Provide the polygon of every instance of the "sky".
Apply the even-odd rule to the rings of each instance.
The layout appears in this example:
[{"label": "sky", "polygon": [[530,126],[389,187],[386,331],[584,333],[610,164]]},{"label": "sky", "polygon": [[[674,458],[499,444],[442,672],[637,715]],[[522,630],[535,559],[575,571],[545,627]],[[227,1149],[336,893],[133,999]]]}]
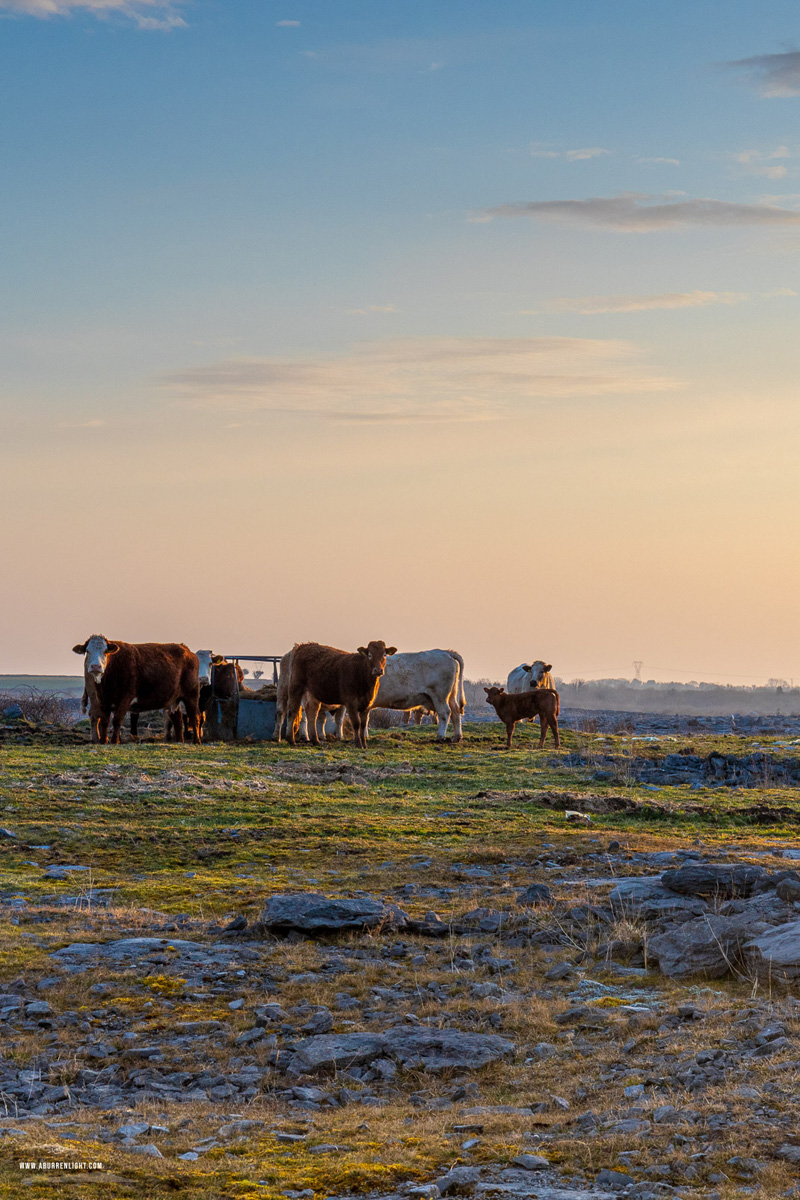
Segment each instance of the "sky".
[{"label": "sky", "polygon": [[302,639],[353,649],[376,637],[405,650],[453,646],[465,656],[468,677],[503,678],[517,663],[544,658],[561,678],[631,676],[639,659],[643,678],[752,683],[800,677],[797,448],[800,431],[800,17],[795,0],[437,0],[0,0],[0,581],[0,672],[80,672],[72,647],[96,633],[127,641],[174,641],[223,653],[280,654]]}]

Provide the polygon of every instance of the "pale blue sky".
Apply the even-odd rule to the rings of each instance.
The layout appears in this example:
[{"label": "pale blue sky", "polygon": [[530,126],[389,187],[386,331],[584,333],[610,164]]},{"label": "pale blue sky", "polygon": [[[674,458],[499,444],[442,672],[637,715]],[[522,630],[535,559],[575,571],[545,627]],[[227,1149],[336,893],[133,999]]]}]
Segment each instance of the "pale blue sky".
[{"label": "pale blue sky", "polygon": [[[140,0],[0,0],[0,369],[2,499],[27,517],[3,532],[5,560],[19,565],[1,589],[0,671],[72,668],[67,648],[95,631],[132,640],[178,637],[222,650],[230,639],[269,653],[311,636],[345,645],[380,636],[407,649],[458,642],[472,674],[500,675],[523,658],[547,657],[562,674],[626,674],[633,658],[722,675],[800,675],[800,651],[793,648],[797,335],[800,247],[800,17],[794,2],[724,0],[660,3],[284,0]],[[736,590],[725,577],[740,553],[768,564]],[[235,602],[207,563],[209,549],[237,579]],[[347,557],[356,547],[372,583],[368,595]],[[531,617],[530,598],[546,580],[545,619]],[[493,578],[507,589],[493,604],[486,589]],[[87,589],[88,548],[98,561]]]}]

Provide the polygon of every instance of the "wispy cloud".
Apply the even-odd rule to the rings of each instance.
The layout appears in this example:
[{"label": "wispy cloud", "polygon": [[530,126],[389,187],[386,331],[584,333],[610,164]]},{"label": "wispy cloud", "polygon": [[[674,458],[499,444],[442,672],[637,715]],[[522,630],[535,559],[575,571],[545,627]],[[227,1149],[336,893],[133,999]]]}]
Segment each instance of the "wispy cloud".
[{"label": "wispy cloud", "polygon": [[785,145],[781,145],[768,152],[753,150],[746,150],[733,155],[734,161],[743,167],[748,174],[773,179],[783,179],[790,173],[784,161],[792,157],[791,151]]},{"label": "wispy cloud", "polygon": [[666,293],[643,295],[606,295],[554,298],[535,310],[520,310],[520,315],[539,315],[543,313],[575,313],[583,315],[626,313],[655,310],[665,310],[704,307],[718,305],[736,305],[750,300],[780,297],[793,297],[798,294],[788,287],[753,295],[740,292],[721,292],[697,290],[681,293]]},{"label": "wispy cloud", "polygon": [[624,341],[554,337],[511,339],[485,338],[419,338],[357,344],[350,352],[335,357],[286,359],[266,358],[231,359],[171,373],[160,382],[176,398],[190,405],[290,413],[360,423],[469,421],[499,419],[542,399],[664,392],[679,386],[675,381],[651,372],[639,362],[637,348]]},{"label": "wispy cloud", "polygon": [[639,157],[636,161],[641,164],[649,164],[680,165],[680,160],[670,157]]},{"label": "wispy cloud", "polygon": [[558,158],[563,158],[569,161],[583,161],[613,154],[613,152],[602,147],[592,147],[562,150],[555,150],[545,143],[532,143],[529,149],[532,157],[547,158],[551,159]]},{"label": "wispy cloud", "polygon": [[80,13],[89,13],[101,18],[117,15],[133,20],[141,29],[166,30],[186,25],[179,12],[186,0],[0,0],[0,12],[18,16],[28,16],[43,19]]},{"label": "wispy cloud", "polygon": [[756,89],[762,96],[770,98],[800,96],[800,50],[775,54],[759,55],[743,59],[726,62],[721,66],[743,72],[748,83]]},{"label": "wispy cloud", "polygon": [[371,313],[395,313],[398,311],[394,305],[369,305],[362,308],[353,308],[345,310],[348,315],[367,315]]},{"label": "wispy cloud", "polygon": [[478,211],[470,220],[481,222],[500,217],[527,217],[546,221],[608,229],[619,232],[643,233],[690,227],[742,227],[800,225],[800,212],[765,204],[743,204],[704,198],[674,200],[633,193],[610,197],[596,197],[583,200],[564,200],[511,203]]},{"label": "wispy cloud", "polygon": [[297,27],[301,27],[301,21],[297,20],[283,20],[276,22],[276,27],[282,28]]}]

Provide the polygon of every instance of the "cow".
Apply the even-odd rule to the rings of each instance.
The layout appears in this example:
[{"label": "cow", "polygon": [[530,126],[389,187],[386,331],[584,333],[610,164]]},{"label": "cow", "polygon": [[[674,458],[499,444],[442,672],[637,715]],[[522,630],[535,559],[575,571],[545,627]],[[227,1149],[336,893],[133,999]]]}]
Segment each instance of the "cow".
[{"label": "cow", "polygon": [[[200,650],[195,652],[198,659],[198,675],[200,688],[198,706],[201,738],[210,695],[211,669],[214,656],[212,651]],[[173,740],[184,743],[186,733],[191,733],[186,713],[179,706],[173,709],[163,709],[165,741]],[[138,742],[138,726],[140,712],[145,711],[138,703],[131,706],[130,713],[130,733],[132,741]],[[84,691],[84,702],[87,695]]]},{"label": "cow", "polygon": [[552,665],[546,663],[542,660],[537,660],[532,663],[524,663],[512,670],[508,675],[506,687],[508,694],[523,692],[539,687],[554,688],[554,683],[551,673]]},{"label": "cow", "polygon": [[183,702],[194,742],[200,742],[199,703],[199,658],[183,644],[167,643],[144,643],[138,644],[112,641],[101,635],[93,635],[84,643],[73,647],[73,652],[84,656],[85,691],[90,713],[92,742],[108,743],[108,726],[113,714],[111,741],[119,744],[121,724],[134,703],[139,711],[158,709],[173,711]]},{"label": "cow", "polygon": [[433,649],[426,651],[396,654],[386,665],[385,671],[380,680],[373,707],[398,710],[421,709],[432,710],[438,718],[437,738],[444,741],[451,717],[453,724],[453,740],[462,741],[461,719],[465,706],[464,681],[464,661],[460,654],[451,650]]},{"label": "cow", "polygon": [[[297,729],[302,740],[309,741],[308,728],[309,710],[313,708],[315,724],[318,724],[319,716],[322,712],[322,724],[321,731],[324,736],[328,713],[333,716],[335,723],[335,735],[338,740],[343,740],[343,725],[346,714],[344,705],[330,706],[320,704],[309,692],[303,696],[301,718]],[[282,658],[279,665],[279,676],[276,699],[276,719],[274,739],[279,742],[282,736],[288,702],[293,651],[289,651]]]},{"label": "cow", "polygon": [[548,727],[552,730],[556,748],[560,748],[560,739],[557,720],[560,710],[559,693],[554,689],[542,687],[520,693],[507,694],[502,687],[493,686],[484,689],[487,694],[487,703],[494,707],[498,717],[506,726],[507,740],[506,749],[511,749],[514,730],[517,721],[527,718],[539,717],[541,732],[539,749],[543,748]]},{"label": "cow", "polygon": [[420,726],[426,716],[430,717],[432,722],[438,723],[438,717],[435,711],[425,706],[420,705],[416,707],[404,710],[402,724],[406,726],[412,723],[417,726]]},{"label": "cow", "polygon": [[[303,700],[307,693],[319,703],[331,706],[344,705],[353,729],[353,743],[364,750],[367,742],[367,716],[377,693],[379,682],[385,671],[387,657],[396,654],[396,647],[387,647],[383,641],[374,640],[352,653],[316,643],[297,643],[293,649],[286,714],[288,743],[294,746]],[[308,730],[311,742],[315,745],[319,744],[315,719],[310,721]]]},{"label": "cow", "polygon": [[539,687],[554,688],[554,682],[551,674],[552,665],[546,663],[542,660],[536,660],[532,663],[523,663],[509,673],[506,686],[508,693],[521,693]]}]

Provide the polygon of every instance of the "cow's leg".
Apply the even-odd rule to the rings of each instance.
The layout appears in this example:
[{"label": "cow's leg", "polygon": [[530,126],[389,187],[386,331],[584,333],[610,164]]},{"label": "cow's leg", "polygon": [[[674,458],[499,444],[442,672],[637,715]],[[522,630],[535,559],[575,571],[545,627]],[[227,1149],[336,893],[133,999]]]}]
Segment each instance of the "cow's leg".
[{"label": "cow's leg", "polygon": [[347,712],[353,731],[353,744],[358,748],[362,748],[361,733],[361,714],[356,705],[347,704]]},{"label": "cow's leg", "polygon": [[101,710],[92,716],[92,739],[94,743],[106,744],[108,741],[108,736],[109,714]]},{"label": "cow's leg", "polygon": [[[192,740],[194,744],[199,744],[201,740],[199,708],[197,696],[183,696],[181,698],[185,707],[188,726],[192,736]],[[180,723],[181,741],[183,741],[183,721],[181,716]],[[180,707],[177,708],[178,713],[180,716]]]},{"label": "cow's leg", "polygon": [[335,735],[337,740],[342,741],[344,740],[343,726],[346,715],[346,705],[339,705],[333,710],[333,714],[335,723]]},{"label": "cow's leg", "polygon": [[402,717],[402,725],[408,725],[415,714],[415,710],[408,709],[403,712]]},{"label": "cow's leg", "polygon": [[361,749],[367,749],[368,734],[368,726],[370,710],[368,707],[367,709],[361,710],[359,714],[361,723],[360,733]]},{"label": "cow's leg", "polygon": [[187,732],[191,732],[192,726],[190,719],[179,706],[173,709],[166,710],[165,715],[165,740],[168,740],[171,732],[171,740],[181,743],[185,742]]},{"label": "cow's leg", "polygon": [[443,740],[446,738],[450,717],[450,712],[447,703],[437,699],[436,701],[432,701],[438,721],[437,740]]},{"label": "cow's leg", "polygon": [[556,717],[552,717],[550,720],[550,725],[553,735],[556,749],[560,749],[560,735],[558,725],[558,721]]},{"label": "cow's leg", "polygon": [[112,724],[111,741],[115,744],[119,744],[121,727],[125,717],[126,716],[133,701],[134,697],[131,695],[120,700],[114,709]]},{"label": "cow's leg", "polygon": [[[320,702],[307,693],[304,699],[303,707],[305,715],[306,729],[306,739],[316,746],[319,745],[318,720],[320,714],[321,706]],[[323,738],[324,736],[324,709],[322,716],[323,722]]]},{"label": "cow's leg", "polygon": [[139,712],[131,709],[130,716],[130,737],[132,742],[138,743],[139,739],[138,730],[139,716]]},{"label": "cow's leg", "polygon": [[463,739],[462,724],[462,717],[458,697],[458,688],[456,686],[451,693],[448,702],[453,725],[453,742],[461,742]]},{"label": "cow's leg", "polygon": [[512,742],[516,721],[511,721],[506,723],[507,741],[507,745],[506,747],[509,751],[512,747]]},{"label": "cow's leg", "polygon": [[287,724],[286,735],[288,743],[293,747],[296,743],[296,736],[300,721],[301,712],[305,689],[304,684],[299,681],[290,686],[286,710],[286,720]]},{"label": "cow's leg", "polygon": [[549,725],[549,719],[545,714],[540,714],[540,730],[539,749],[543,749],[546,735]]}]

